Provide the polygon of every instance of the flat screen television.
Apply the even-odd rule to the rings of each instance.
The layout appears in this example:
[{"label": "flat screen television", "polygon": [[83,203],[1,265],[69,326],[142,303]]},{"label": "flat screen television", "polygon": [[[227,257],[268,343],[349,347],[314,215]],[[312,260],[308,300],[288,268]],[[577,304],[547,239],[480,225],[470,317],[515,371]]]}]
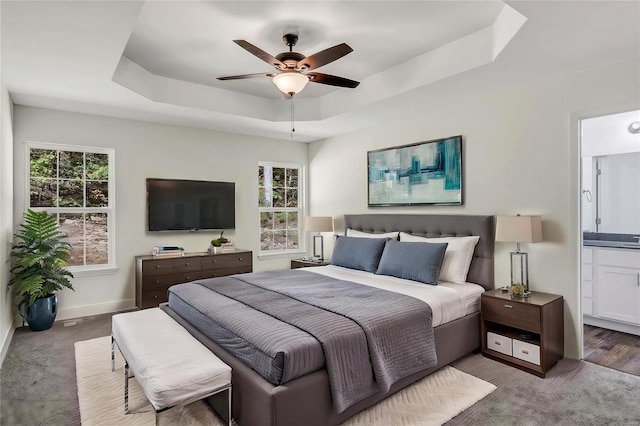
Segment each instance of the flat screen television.
[{"label": "flat screen television", "polygon": [[148,231],[183,231],[235,229],[235,182],[221,182],[147,178],[147,191]]}]

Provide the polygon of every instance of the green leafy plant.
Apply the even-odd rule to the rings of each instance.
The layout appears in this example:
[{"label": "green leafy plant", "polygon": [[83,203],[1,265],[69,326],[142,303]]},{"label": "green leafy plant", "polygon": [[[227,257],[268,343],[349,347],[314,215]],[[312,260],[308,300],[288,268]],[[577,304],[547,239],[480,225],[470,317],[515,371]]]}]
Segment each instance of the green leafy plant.
[{"label": "green leafy plant", "polygon": [[211,245],[215,247],[221,247],[221,245],[228,242],[229,240],[223,236],[224,231],[221,231],[220,236],[220,237],[216,239],[211,241]]},{"label": "green leafy plant", "polygon": [[69,279],[74,275],[63,267],[69,263],[70,257],[71,245],[65,241],[66,235],[59,231],[56,217],[44,211],[38,212],[28,209],[24,216],[25,223],[20,225],[21,229],[13,235],[17,243],[11,248],[10,257],[14,265],[11,270],[13,277],[9,282],[9,286],[15,285],[16,293],[23,296],[30,306],[37,298],[44,297],[64,288],[74,290]]}]

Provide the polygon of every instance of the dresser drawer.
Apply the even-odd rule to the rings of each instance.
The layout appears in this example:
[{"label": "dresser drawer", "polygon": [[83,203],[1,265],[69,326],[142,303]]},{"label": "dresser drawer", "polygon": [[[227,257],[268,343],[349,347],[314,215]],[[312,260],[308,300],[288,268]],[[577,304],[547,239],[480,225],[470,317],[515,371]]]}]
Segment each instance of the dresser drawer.
[{"label": "dresser drawer", "polygon": [[167,302],[168,298],[167,293],[167,289],[161,290],[145,293],[142,296],[141,310],[152,307],[157,307],[161,303]]},{"label": "dresser drawer", "polygon": [[487,332],[487,348],[494,351],[502,353],[511,357],[512,353],[512,339],[492,332]]},{"label": "dresser drawer", "polygon": [[521,341],[517,340],[513,340],[512,343],[513,356],[522,360],[538,365],[540,365],[540,347],[536,345]]},{"label": "dresser drawer", "polygon": [[220,277],[251,272],[251,265],[247,266],[244,266],[232,268],[226,268],[207,270],[202,272],[202,279]]},{"label": "dresser drawer", "polygon": [[209,270],[252,266],[252,257],[251,253],[240,253],[238,254],[230,254],[209,256],[202,259],[202,270]]},{"label": "dresser drawer", "polygon": [[183,274],[167,274],[169,275],[155,276],[148,276],[143,278],[143,292],[149,292],[156,291],[160,289],[165,289],[172,285],[184,282],[183,279]]},{"label": "dresser drawer", "polygon": [[483,320],[495,322],[505,325],[537,333],[540,333],[541,321],[539,306],[529,305],[525,302],[522,302],[483,297],[481,305]]},{"label": "dresser drawer", "polygon": [[143,278],[143,292],[154,291],[163,288],[167,288],[172,285],[176,284],[189,282],[203,278],[202,277],[202,273],[198,271],[192,271],[190,272],[186,272],[174,274],[170,274],[161,276],[151,276]]},{"label": "dresser drawer", "polygon": [[165,259],[159,259],[155,260],[149,260],[142,262],[142,275],[145,276],[162,275],[169,274],[173,272],[173,263]]},{"label": "dresser drawer", "polygon": [[176,259],[171,261],[173,270],[172,273],[178,273],[196,271],[201,271],[201,259],[198,257],[187,257],[185,258]]}]

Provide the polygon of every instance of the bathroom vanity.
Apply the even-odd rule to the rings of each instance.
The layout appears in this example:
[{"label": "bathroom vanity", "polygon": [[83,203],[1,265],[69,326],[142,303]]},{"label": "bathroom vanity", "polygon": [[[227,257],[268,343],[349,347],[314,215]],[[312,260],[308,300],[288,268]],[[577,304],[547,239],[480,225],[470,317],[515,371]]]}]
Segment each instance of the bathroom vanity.
[{"label": "bathroom vanity", "polygon": [[582,304],[585,324],[611,329],[633,334],[640,335],[640,245],[634,235],[623,238],[610,237],[621,234],[603,234],[602,239],[596,239],[597,235],[587,235],[593,233],[585,233],[583,242],[582,257]]}]

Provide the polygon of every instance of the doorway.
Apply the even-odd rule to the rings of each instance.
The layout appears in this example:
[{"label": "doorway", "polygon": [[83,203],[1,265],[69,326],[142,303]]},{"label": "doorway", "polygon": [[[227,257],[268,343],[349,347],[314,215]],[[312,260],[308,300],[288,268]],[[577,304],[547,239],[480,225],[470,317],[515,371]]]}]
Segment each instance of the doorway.
[{"label": "doorway", "polygon": [[640,109],[622,113],[606,115],[580,120],[581,172],[582,183],[580,212],[582,226],[581,285],[584,343],[582,359],[640,376]]}]

